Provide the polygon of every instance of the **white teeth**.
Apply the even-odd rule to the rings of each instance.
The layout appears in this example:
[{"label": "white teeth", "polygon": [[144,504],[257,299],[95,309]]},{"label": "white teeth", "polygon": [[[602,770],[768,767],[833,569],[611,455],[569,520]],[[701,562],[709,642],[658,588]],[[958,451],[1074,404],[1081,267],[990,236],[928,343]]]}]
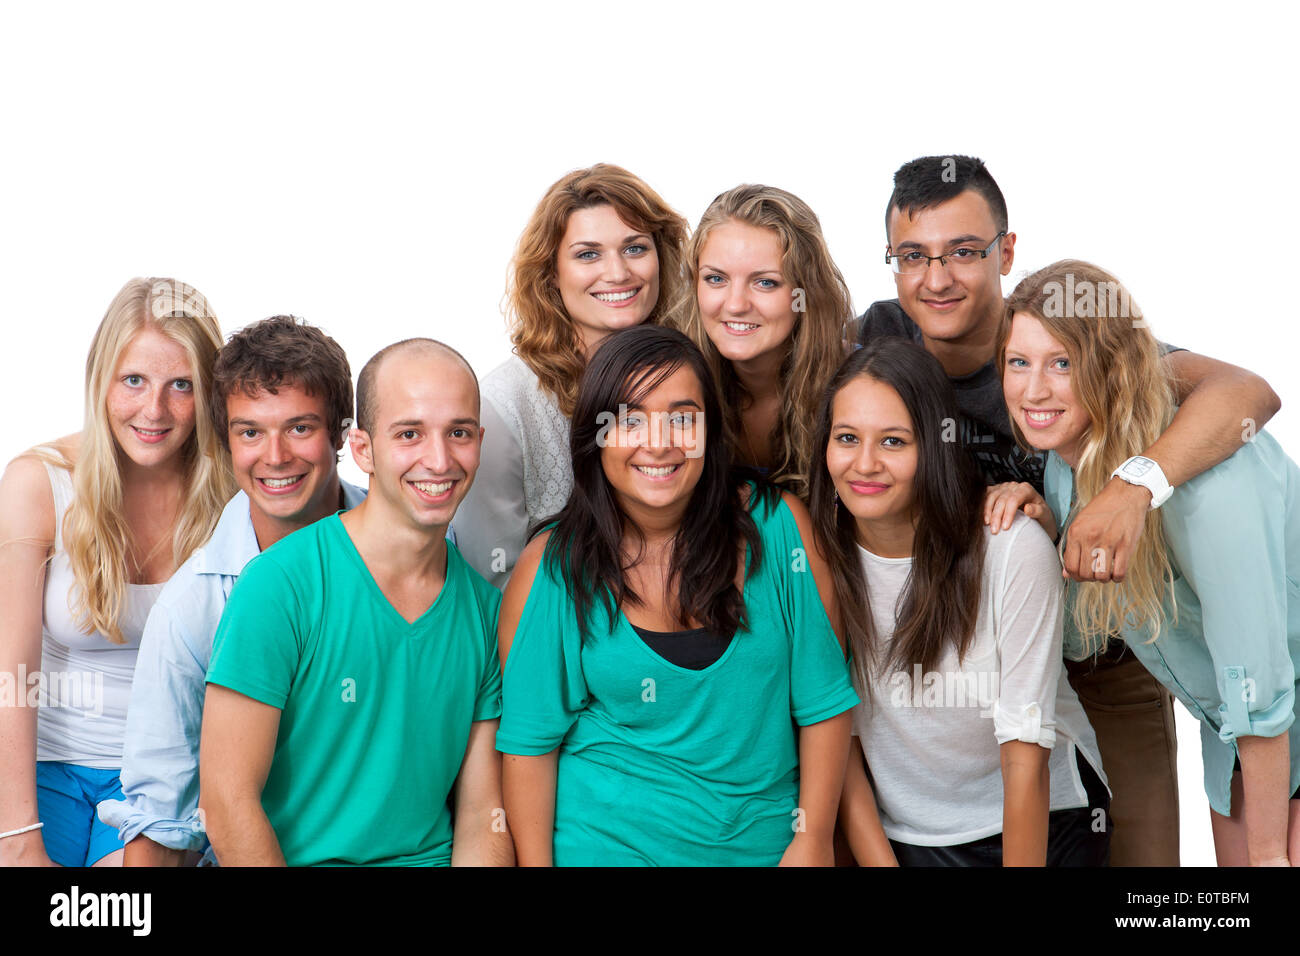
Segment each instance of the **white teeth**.
[{"label": "white teeth", "polygon": [[728,321],[724,323],[730,330],[737,332],[746,332],[760,327],[756,324],[752,324]]},{"label": "white teeth", "polygon": [[604,302],[617,302],[624,301],[631,298],[641,290],[637,289],[625,292],[617,293],[596,293],[594,294],[597,299]]},{"label": "white teeth", "polygon": [[296,483],[304,476],[298,476],[283,478],[266,478],[260,479],[265,485],[271,488],[284,488]]},{"label": "white teeth", "polygon": [[451,487],[453,482],[449,480],[442,482],[415,481],[411,483],[418,489],[424,493],[431,496],[437,496],[446,493]]},{"label": "white teeth", "polygon": [[136,431],[141,434],[146,436],[153,437],[159,436],[166,433],[167,429],[151,430],[136,427]]},{"label": "white teeth", "polygon": [[640,471],[648,476],[657,477],[664,477],[674,472],[680,466],[676,465],[670,466],[655,467],[647,466],[634,466]]},{"label": "white teeth", "polygon": [[1039,422],[1047,422],[1059,416],[1060,412],[1031,412],[1027,411],[1026,415],[1029,420]]}]

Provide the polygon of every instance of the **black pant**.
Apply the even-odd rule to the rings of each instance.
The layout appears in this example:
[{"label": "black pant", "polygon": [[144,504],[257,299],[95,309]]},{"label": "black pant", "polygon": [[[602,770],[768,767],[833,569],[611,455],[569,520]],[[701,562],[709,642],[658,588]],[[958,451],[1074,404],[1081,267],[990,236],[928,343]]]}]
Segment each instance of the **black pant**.
[{"label": "black pant", "polygon": [[[1076,747],[1076,761],[1089,801],[1085,807],[1050,812],[1046,863],[1050,867],[1074,867],[1107,866],[1109,861],[1109,794],[1098,776]],[[954,846],[922,846],[890,841],[900,866],[1002,866],[1002,833],[979,840]]]}]

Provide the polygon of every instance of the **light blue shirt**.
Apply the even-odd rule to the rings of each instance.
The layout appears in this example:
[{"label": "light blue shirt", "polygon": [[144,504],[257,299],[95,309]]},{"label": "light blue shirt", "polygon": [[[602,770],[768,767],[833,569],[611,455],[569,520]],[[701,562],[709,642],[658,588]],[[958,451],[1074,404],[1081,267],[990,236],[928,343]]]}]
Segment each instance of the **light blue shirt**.
[{"label": "light blue shirt", "polygon": [[[98,803],[98,815],[105,824],[119,828],[119,839],[126,843],[141,835],[159,844],[177,850],[203,850],[208,842],[199,811],[199,751],[206,676],[216,630],[234,584],[247,563],[260,552],[246,494],[240,490],[227,504],[210,539],[189,558],[168,581],[149,616],[140,645],[127,716],[121,776],[124,798]],[[366,492],[340,479],[345,511],[364,501]]]},{"label": "light blue shirt", "polygon": [[[1290,794],[1300,787],[1300,725],[1296,724],[1300,656],[1300,470],[1270,435],[1261,431],[1228,459],[1177,488],[1159,511],[1173,574],[1177,621],[1172,623],[1170,595],[1165,596],[1166,628],[1155,642],[1150,642],[1152,629],[1123,628],[1122,637],[1144,666],[1201,721],[1205,790],[1214,811],[1230,815],[1230,785],[1238,737],[1290,735]],[[1048,457],[1044,479],[1046,499],[1062,530],[1072,502],[1073,476],[1070,467],[1054,453]],[[1070,617],[1076,586],[1067,590],[1066,655],[1078,657],[1083,645]]]}]

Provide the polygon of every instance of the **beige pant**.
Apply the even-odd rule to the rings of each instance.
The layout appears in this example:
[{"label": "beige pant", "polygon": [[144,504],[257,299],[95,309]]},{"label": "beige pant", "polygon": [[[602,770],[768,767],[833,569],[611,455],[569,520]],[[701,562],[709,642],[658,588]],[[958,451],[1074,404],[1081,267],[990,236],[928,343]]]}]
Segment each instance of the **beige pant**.
[{"label": "beige pant", "polygon": [[1095,732],[1112,795],[1110,859],[1111,866],[1179,866],[1179,812],[1176,763],[1177,751],[1172,696],[1121,643],[1113,640],[1106,656],[1091,662],[1066,662],[1070,684],[1077,694]]}]

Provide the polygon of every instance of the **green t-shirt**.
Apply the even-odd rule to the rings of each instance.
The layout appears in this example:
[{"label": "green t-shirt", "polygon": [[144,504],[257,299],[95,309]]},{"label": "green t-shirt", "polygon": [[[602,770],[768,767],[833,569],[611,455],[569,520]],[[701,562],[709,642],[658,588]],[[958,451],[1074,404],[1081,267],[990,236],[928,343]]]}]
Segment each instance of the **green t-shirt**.
[{"label": "green t-shirt", "polygon": [[282,710],[273,760],[261,801],[289,865],[447,865],[450,861],[453,831],[448,799],[464,755],[472,722],[499,717],[501,687],[496,638],[500,594],[470,567],[448,541],[446,581],[437,599],[415,623],[408,623],[385,598],[361,558],[337,514],[288,536],[249,562],[233,590],[217,632],[207,680]]},{"label": "green t-shirt", "polygon": [[703,670],[682,669],[653,652],[617,611],[613,631],[602,602],[595,602],[588,639],[582,640],[574,606],[561,579],[542,561],[523,611],[505,669],[502,719],[497,737],[498,751],[535,756],[559,748],[555,808],[554,861],[557,865],[772,865],[779,862],[799,822],[797,725],[815,724],[852,708],[857,703],[844,658],[821,603],[793,514],[776,498],[752,511],[763,541],[761,568],[747,575],[743,593],[750,627],[738,630],[721,658]]}]

